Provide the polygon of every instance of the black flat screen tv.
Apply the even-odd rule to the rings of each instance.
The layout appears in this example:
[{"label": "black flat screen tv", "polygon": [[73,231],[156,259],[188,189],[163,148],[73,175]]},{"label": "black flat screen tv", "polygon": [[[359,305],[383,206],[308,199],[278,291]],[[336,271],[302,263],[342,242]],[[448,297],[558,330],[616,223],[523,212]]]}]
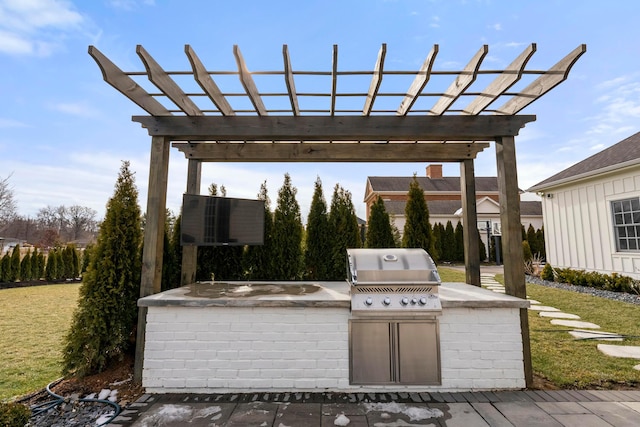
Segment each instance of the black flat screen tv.
[{"label": "black flat screen tv", "polygon": [[260,245],[264,244],[264,201],[200,195],[184,194],[183,201],[181,227],[181,244],[188,246],[223,246]]}]

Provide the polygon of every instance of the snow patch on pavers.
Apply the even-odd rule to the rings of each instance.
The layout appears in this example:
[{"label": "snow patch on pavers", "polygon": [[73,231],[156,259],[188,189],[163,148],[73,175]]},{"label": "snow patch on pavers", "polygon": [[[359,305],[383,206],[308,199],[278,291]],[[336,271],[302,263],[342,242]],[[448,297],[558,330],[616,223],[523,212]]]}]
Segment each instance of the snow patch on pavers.
[{"label": "snow patch on pavers", "polygon": [[589,322],[573,320],[553,319],[549,322],[554,325],[571,327],[573,328],[596,329],[600,329],[599,325]]},{"label": "snow patch on pavers", "polygon": [[534,305],[529,307],[530,311],[531,310],[546,312],[560,312],[560,310],[554,307],[539,305]]},{"label": "snow patch on pavers", "polygon": [[556,312],[541,311],[539,314],[540,317],[556,318],[577,320],[581,319],[580,316],[573,314],[561,312],[560,311]]},{"label": "snow patch on pavers", "polygon": [[623,341],[623,337],[621,335],[614,333],[601,331],[581,330],[574,330],[569,332],[569,334],[578,339],[600,340],[615,341]]},{"label": "snow patch on pavers", "polygon": [[608,356],[624,358],[640,359],[640,346],[629,346],[619,345],[601,344],[597,345],[598,350]]}]

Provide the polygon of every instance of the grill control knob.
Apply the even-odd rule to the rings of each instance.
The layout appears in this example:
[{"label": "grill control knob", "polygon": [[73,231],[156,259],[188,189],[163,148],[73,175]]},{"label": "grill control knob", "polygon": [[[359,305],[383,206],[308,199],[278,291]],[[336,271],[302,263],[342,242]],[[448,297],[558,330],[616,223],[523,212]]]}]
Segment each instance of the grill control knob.
[{"label": "grill control knob", "polygon": [[416,298],[412,298],[411,300],[411,304],[414,305],[415,305],[419,302],[418,301]]},{"label": "grill control knob", "polygon": [[373,304],[373,299],[371,297],[367,297],[365,301],[365,305],[370,306]]},{"label": "grill control knob", "polygon": [[402,305],[405,306],[409,304],[409,299],[407,297],[403,297],[400,302],[401,302]]},{"label": "grill control knob", "polygon": [[427,301],[425,297],[421,297],[419,300],[419,304],[424,306],[425,304],[426,306]]},{"label": "grill control knob", "polygon": [[391,301],[389,297],[385,297],[382,302],[385,306],[389,306],[391,303]]}]

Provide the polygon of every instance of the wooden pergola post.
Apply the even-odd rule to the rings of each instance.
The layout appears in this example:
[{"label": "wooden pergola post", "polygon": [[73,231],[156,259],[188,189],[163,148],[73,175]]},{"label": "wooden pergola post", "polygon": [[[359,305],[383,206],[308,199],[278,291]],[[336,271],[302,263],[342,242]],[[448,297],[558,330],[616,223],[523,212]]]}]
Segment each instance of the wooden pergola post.
[{"label": "wooden pergola post", "polygon": [[[180,281],[180,285],[183,286],[195,282],[197,265],[197,246],[193,245],[184,245],[182,248],[182,260]],[[201,179],[201,168],[202,162],[198,160],[189,159],[188,163],[187,184],[186,194],[200,195]]]},{"label": "wooden pergola post", "polygon": [[[164,228],[166,212],[166,199],[168,179],[169,154],[170,148],[170,139],[166,137],[154,136],[151,143],[149,179],[143,253],[140,292],[140,298],[161,292],[162,264],[164,237]],[[134,381],[139,384],[142,380],[143,357],[146,332],[146,321],[147,307],[139,307],[134,372]]]},{"label": "wooden pergola post", "polygon": [[[517,176],[515,141],[514,136],[496,137],[496,155],[500,205],[500,213],[502,237],[502,249],[504,260],[504,280],[507,294],[521,298],[526,300],[526,288],[524,268],[524,258],[523,254],[520,209],[520,197]],[[523,346],[525,379],[527,387],[531,387],[533,383],[528,318],[528,309],[523,307],[520,311],[520,318]]]},{"label": "wooden pergola post", "polygon": [[478,235],[476,228],[477,220],[476,197],[474,163],[472,159],[465,160],[460,163],[461,197],[462,197],[463,231],[466,283],[471,285],[480,286],[480,257]]}]

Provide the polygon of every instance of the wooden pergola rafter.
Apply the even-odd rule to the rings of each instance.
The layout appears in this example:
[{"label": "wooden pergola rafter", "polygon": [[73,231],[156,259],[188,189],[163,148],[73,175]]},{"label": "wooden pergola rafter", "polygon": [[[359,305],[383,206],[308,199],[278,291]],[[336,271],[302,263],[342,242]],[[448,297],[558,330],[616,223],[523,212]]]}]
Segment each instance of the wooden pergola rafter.
[{"label": "wooden pergola rafter", "polygon": [[[149,114],[132,118],[147,129],[152,139],[142,275],[140,297],[160,292],[169,154],[171,143],[188,158],[187,194],[200,194],[201,162],[416,162],[443,161],[460,162],[463,215],[464,224],[475,224],[477,219],[474,162],[477,155],[495,141],[500,204],[505,283],[508,294],[525,299],[526,293],[521,244],[521,224],[514,138],[525,124],[535,120],[535,116],[516,114],[566,79],[573,65],[586,50],[585,44],[579,46],[547,70],[527,70],[527,64],[536,51],[536,44],[530,44],[505,70],[482,69],[483,61],[488,56],[489,46],[483,46],[461,70],[443,70],[435,68],[440,46],[434,45],[419,70],[389,70],[385,65],[387,46],[383,43],[373,69],[364,71],[341,70],[338,65],[338,47],[334,44],[330,68],[321,72],[294,69],[288,46],[283,46],[283,69],[251,72],[237,45],[233,49],[237,70],[210,70],[199,58],[191,46],[184,46],[191,70],[167,71],[140,45],[136,50],[144,66],[144,71],[123,72],[95,47],[89,46],[89,52],[101,69],[104,80]],[[475,285],[480,285],[480,265],[477,233],[464,226],[466,282]],[[197,247],[184,247],[181,284],[192,283],[195,279]],[[141,307],[139,318],[135,376],[139,382],[142,374],[142,355],[146,325],[146,309]],[[527,386],[532,382],[528,330],[527,309],[521,309],[521,321]],[[339,81],[348,76],[369,76],[369,87],[359,91],[345,90]],[[410,76],[414,79],[405,92],[389,89],[384,84],[395,76]],[[327,78],[327,84],[320,89],[316,83],[313,92],[300,90],[300,80],[308,76]],[[282,76],[282,86],[261,91],[256,78],[262,76]],[[239,93],[226,89],[217,78],[236,74],[244,91]],[[174,77],[191,75],[201,90],[196,93],[183,90]],[[362,97],[362,108],[341,108],[339,100]],[[148,92],[132,78],[146,77],[160,92]],[[491,75],[494,79],[482,90],[474,90],[477,80]],[[446,89],[432,83],[434,76],[452,80]],[[268,107],[273,98],[282,98],[289,107]],[[533,80],[522,89],[511,90],[525,77]],[[389,98],[398,98],[398,108],[387,107]],[[253,108],[242,107],[237,98],[245,98]]]}]

